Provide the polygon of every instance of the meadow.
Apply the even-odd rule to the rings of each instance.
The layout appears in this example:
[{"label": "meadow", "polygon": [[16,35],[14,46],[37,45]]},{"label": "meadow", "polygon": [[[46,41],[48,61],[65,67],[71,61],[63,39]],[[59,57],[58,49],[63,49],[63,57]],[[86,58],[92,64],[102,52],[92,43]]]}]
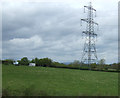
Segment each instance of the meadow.
[{"label": "meadow", "polygon": [[35,67],[23,66],[3,65],[2,68],[2,84],[3,96],[117,96],[118,94],[118,73],[114,72],[103,72],[86,70],[70,69],[59,68],[41,67]]}]

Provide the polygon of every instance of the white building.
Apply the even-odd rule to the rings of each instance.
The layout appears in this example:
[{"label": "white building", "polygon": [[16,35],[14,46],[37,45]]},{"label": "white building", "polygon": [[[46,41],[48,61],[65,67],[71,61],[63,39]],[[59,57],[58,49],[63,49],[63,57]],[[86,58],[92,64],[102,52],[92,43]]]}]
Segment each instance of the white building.
[{"label": "white building", "polygon": [[18,65],[20,63],[16,61],[12,63],[15,65]]},{"label": "white building", "polygon": [[35,63],[29,63],[29,66],[35,66]]}]

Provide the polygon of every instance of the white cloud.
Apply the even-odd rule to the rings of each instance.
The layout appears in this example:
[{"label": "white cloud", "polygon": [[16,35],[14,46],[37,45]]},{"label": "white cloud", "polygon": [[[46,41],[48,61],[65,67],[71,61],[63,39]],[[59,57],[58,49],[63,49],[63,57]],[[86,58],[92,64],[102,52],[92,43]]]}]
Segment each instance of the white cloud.
[{"label": "white cloud", "polygon": [[35,35],[35,36],[28,38],[16,38],[12,39],[8,42],[11,47],[19,49],[24,49],[22,48],[26,49],[30,49],[37,48],[43,45],[42,37],[41,39],[39,36]]}]

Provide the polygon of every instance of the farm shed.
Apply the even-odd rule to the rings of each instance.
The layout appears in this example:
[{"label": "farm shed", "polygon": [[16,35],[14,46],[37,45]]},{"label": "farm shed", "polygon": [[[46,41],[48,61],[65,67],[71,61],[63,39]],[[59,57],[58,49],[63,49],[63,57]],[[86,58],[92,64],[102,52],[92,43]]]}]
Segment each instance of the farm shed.
[{"label": "farm shed", "polygon": [[35,66],[35,63],[29,63],[29,66]]},{"label": "farm shed", "polygon": [[12,63],[15,65],[18,65],[20,63],[16,61]]}]

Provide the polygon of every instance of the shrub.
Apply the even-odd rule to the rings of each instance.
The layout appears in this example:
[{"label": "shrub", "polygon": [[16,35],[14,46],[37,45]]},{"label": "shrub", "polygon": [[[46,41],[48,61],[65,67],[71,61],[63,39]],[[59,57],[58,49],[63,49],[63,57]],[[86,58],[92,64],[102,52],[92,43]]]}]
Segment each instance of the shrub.
[{"label": "shrub", "polygon": [[2,64],[8,65],[13,64],[14,60],[10,59],[5,59],[7,60],[2,60]]}]

